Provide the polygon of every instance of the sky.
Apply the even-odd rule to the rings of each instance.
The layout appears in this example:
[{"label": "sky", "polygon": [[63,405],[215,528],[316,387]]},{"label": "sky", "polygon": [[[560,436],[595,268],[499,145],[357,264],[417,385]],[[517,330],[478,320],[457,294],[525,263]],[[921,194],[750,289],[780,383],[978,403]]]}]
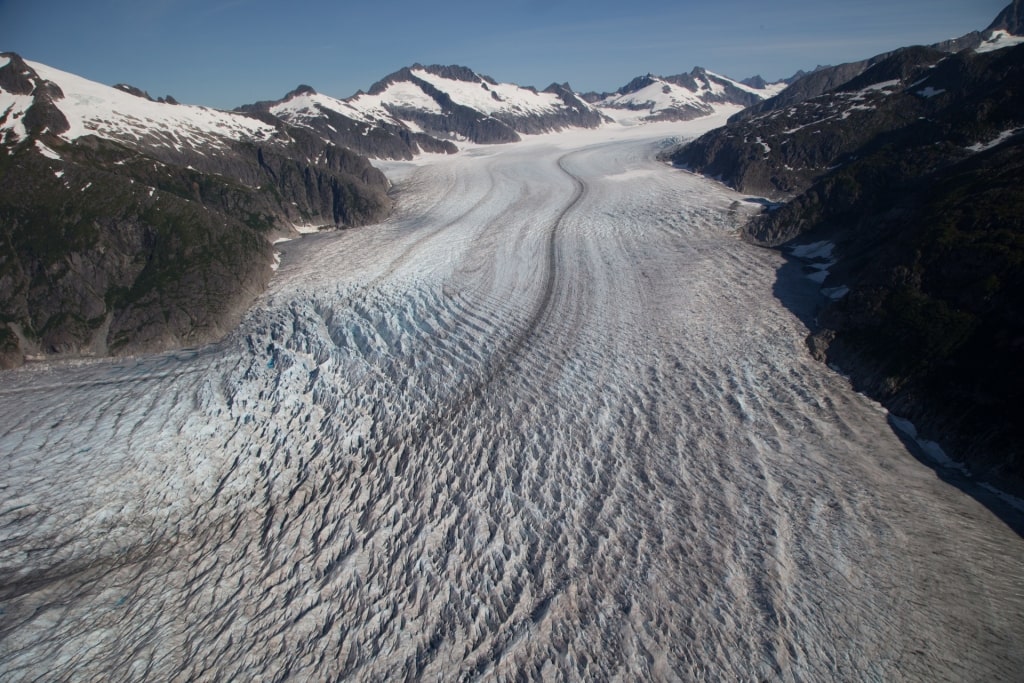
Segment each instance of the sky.
[{"label": "sky", "polygon": [[799,70],[863,59],[902,46],[933,43],[985,28],[1010,0],[577,0],[451,0],[447,1],[349,0],[0,0],[0,49],[106,84],[128,83],[157,96],[171,95],[181,102],[230,109],[253,101],[278,99],[301,83],[341,99],[412,63],[464,65],[498,80],[543,88],[553,82],[568,82],[578,91],[613,91],[641,74],[675,75],[699,66],[738,79],[758,74],[770,81],[785,78]]}]

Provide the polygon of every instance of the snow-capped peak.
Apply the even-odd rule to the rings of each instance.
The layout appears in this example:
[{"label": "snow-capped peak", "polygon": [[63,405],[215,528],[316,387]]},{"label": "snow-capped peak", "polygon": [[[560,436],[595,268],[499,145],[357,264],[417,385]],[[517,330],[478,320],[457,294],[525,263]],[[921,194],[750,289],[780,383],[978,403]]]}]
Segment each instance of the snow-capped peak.
[{"label": "snow-capped peak", "polygon": [[332,112],[357,121],[372,124],[384,121],[393,124],[399,123],[391,114],[378,103],[367,106],[358,106],[349,101],[338,99],[317,92],[306,85],[288,94],[284,100],[271,106],[269,111],[276,116],[300,125],[324,115],[325,112]]},{"label": "snow-capped peak", "polygon": [[66,120],[66,125],[51,131],[69,142],[89,134],[131,145],[143,143],[152,147],[166,147],[180,150],[222,146],[225,140],[266,140],[274,135],[275,127],[242,113],[222,111],[201,106],[181,105],[151,100],[128,91],[104,85],[46,65],[6,55],[0,68],[21,68],[20,81],[22,93],[0,88],[0,112],[4,112],[0,128],[7,142],[26,139],[25,119],[29,109],[40,102],[40,98],[45,96]]},{"label": "snow-capped peak", "polygon": [[620,121],[673,120],[684,120],[709,115],[727,107],[746,106],[773,96],[786,87],[786,83],[775,83],[759,89],[697,67],[688,74],[666,77],[649,74],[637,78],[614,93],[597,97],[596,104]]}]

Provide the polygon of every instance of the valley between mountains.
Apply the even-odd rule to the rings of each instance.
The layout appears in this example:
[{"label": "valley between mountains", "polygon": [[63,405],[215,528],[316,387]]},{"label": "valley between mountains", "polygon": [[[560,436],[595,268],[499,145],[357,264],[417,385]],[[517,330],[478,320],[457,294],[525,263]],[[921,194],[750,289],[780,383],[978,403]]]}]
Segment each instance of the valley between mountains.
[{"label": "valley between mountains", "polygon": [[383,223],[279,243],[281,267],[238,328],[218,344],[157,355],[31,366],[6,373],[0,391],[0,445],[7,471],[0,514],[0,667],[7,680],[389,680],[402,678],[438,680],[1013,680],[1024,665],[1024,546],[1009,527],[911,457],[879,408],[806,351],[804,325],[781,301],[816,295],[817,285],[805,278],[775,282],[782,255],[743,242],[739,227],[760,208],[741,193],[654,160],[670,136],[692,137],[725,120],[723,115],[685,123],[580,130],[380,165],[393,184],[397,210]]}]

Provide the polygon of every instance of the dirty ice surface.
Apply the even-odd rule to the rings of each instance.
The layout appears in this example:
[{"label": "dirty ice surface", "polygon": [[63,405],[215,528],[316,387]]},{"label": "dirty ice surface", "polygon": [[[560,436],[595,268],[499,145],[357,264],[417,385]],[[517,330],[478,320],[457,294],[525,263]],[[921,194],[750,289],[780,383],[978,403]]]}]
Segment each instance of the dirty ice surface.
[{"label": "dirty ice surface", "polygon": [[385,224],[280,243],[282,263],[269,290],[227,340],[211,347],[147,357],[30,367],[0,377],[0,678],[7,680],[463,680],[1012,680],[1024,667],[1024,543],[1009,528],[909,455],[879,409],[804,350],[805,328],[772,294],[781,255],[741,242],[742,195],[654,160],[665,138],[694,134],[682,123],[539,137],[386,167],[398,187],[398,212]]}]

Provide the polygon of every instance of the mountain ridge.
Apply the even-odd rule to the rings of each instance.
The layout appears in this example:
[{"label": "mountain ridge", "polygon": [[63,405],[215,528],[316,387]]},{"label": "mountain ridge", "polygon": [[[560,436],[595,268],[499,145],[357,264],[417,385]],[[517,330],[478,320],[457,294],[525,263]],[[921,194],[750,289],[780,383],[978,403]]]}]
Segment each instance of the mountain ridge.
[{"label": "mountain ridge", "polygon": [[[743,228],[744,239],[785,251],[820,289],[819,305],[807,318],[811,354],[848,372],[855,386],[915,423],[924,438],[944,444],[976,477],[991,477],[1024,491],[1024,432],[1015,416],[1024,399],[1024,365],[1020,351],[1024,342],[1024,129],[1024,41],[1000,28],[1024,3],[1017,0],[985,31],[941,44],[903,48],[805,77],[775,99],[731,117],[727,126],[708,133],[668,156],[676,165],[717,178],[740,191],[775,199]],[[971,46],[952,53],[940,48],[957,43]]]},{"label": "mountain ridge", "polygon": [[582,98],[607,112],[618,120],[632,120],[638,122],[665,121],[683,121],[713,114],[719,106],[727,105],[750,106],[773,96],[787,87],[785,82],[767,83],[762,79],[752,80],[753,85],[717,74],[702,67],[694,67],[690,72],[671,76],[658,76],[649,73],[638,77],[611,93],[584,93]]}]

